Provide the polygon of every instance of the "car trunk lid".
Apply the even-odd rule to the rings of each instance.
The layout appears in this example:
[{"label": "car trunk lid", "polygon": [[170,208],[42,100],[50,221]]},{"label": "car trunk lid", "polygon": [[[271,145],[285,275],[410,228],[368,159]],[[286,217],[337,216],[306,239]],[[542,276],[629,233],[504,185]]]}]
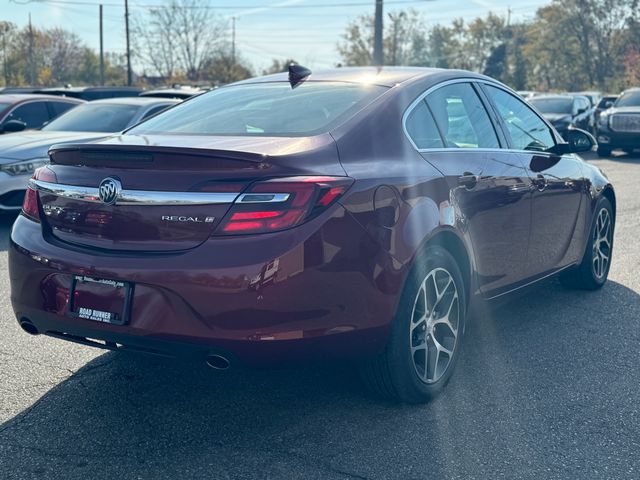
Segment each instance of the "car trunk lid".
[{"label": "car trunk lid", "polygon": [[53,239],[80,246],[112,251],[145,251],[160,252],[186,250],[201,244],[212,234],[237,197],[254,181],[265,178],[314,173],[343,172],[339,164],[335,145],[330,137],[298,139],[239,138],[235,142],[229,138],[216,139],[171,138],[167,141],[148,137],[145,142],[125,135],[93,144],[56,146],[50,151],[52,163],[33,183],[39,191],[43,226]]}]

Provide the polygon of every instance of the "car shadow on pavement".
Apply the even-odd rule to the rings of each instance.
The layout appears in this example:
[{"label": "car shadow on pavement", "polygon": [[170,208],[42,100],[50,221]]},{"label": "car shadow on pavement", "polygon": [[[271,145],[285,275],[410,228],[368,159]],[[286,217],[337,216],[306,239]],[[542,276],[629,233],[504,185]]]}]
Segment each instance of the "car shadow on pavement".
[{"label": "car shadow on pavement", "polygon": [[[503,305],[483,308],[467,329],[465,347],[455,375],[442,395],[425,406],[396,405],[371,397],[363,390],[353,369],[339,363],[272,370],[232,370],[217,373],[208,367],[122,353],[105,353],[79,370],[18,415],[0,426],[0,478],[19,478],[139,478],[404,478],[499,477],[518,464],[521,479],[561,461],[565,468],[588,468],[590,446],[621,450],[625,438],[640,438],[638,423],[629,422],[623,438],[612,429],[585,426],[584,418],[601,414],[604,402],[621,419],[629,407],[626,377],[637,383],[637,374],[619,366],[634,365],[631,357],[637,354],[637,321],[640,315],[640,294],[611,280],[600,292],[567,291],[554,279]],[[583,449],[584,459],[574,456]]]},{"label": "car shadow on pavement", "polygon": [[17,215],[15,214],[8,214],[0,214],[0,251],[5,251],[8,249],[10,238],[12,226],[16,219]]}]

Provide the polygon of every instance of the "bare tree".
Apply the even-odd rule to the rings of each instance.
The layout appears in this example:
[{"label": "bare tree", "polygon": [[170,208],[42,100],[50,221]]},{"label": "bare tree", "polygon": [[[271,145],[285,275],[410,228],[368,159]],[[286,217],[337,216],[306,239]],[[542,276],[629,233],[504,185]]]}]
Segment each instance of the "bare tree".
[{"label": "bare tree", "polygon": [[208,59],[221,51],[226,44],[226,22],[215,15],[204,0],[173,0],[168,5],[150,9],[146,17],[137,19],[134,29],[134,42],[139,58],[164,78],[169,79],[176,75],[179,69],[192,82],[200,79]]}]

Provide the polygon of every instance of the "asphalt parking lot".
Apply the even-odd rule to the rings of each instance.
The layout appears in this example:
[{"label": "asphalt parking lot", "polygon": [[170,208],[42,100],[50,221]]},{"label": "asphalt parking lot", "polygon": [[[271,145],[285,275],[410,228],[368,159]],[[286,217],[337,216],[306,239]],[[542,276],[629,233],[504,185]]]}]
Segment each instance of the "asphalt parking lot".
[{"label": "asphalt parking lot", "polygon": [[3,219],[0,228],[0,479],[17,479],[300,478],[309,479],[374,478],[378,479],[445,478],[640,478],[640,198],[640,156],[621,155],[605,160],[589,158],[606,172],[617,189],[618,207],[614,260],[608,284],[598,293],[567,291],[555,280],[549,281],[503,305],[489,307],[472,320],[459,367],[444,394],[427,406],[398,406],[377,400],[365,394],[352,370],[343,365],[307,366],[281,370],[215,372],[202,365],[187,365],[156,359],[100,351],[41,336],[31,338],[19,329],[10,307],[6,249],[11,219]]}]

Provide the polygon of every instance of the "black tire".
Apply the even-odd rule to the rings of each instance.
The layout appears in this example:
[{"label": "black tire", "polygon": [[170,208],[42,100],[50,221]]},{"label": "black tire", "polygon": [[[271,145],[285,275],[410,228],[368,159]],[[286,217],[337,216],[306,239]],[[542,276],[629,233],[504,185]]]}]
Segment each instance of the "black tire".
[{"label": "black tire", "polygon": [[[601,197],[597,202],[594,210],[594,214],[585,251],[581,262],[577,267],[567,271],[560,276],[561,283],[568,288],[587,290],[596,290],[602,287],[606,283],[611,263],[613,251],[613,239],[615,227],[615,219],[610,201],[605,197]],[[603,260],[596,260],[597,251],[594,247],[598,237],[597,232],[599,215],[604,210],[606,210],[610,223],[610,239],[608,247],[603,243],[602,249],[607,249],[605,253],[609,256],[605,267],[600,269],[602,274],[598,274],[598,262]]]},{"label": "black tire", "polygon": [[602,147],[598,147],[597,150],[597,155],[600,157],[608,157],[611,155],[612,151],[612,149],[610,148]]},{"label": "black tire", "polygon": [[[368,388],[376,394],[385,398],[408,403],[424,403],[435,397],[446,385],[452,374],[458,359],[464,335],[467,303],[465,288],[460,268],[450,253],[440,246],[430,246],[417,259],[407,279],[391,328],[390,336],[385,350],[377,356],[362,362],[360,369],[361,375]],[[448,345],[451,355],[439,350],[434,362],[429,363],[427,359],[431,350],[425,349],[412,353],[412,343],[416,342],[432,349],[437,345],[430,338],[437,339],[440,346]],[[428,287],[437,283],[441,291],[440,302],[431,301],[432,305],[424,305],[424,314],[418,312],[420,306],[417,298],[419,292],[425,292],[425,302],[429,295],[428,291],[437,295],[437,291]],[[439,309],[449,309],[450,325],[455,323],[457,332],[447,326],[434,320],[444,318]],[[421,358],[424,362],[423,377],[428,377],[427,362],[433,369],[433,381],[423,380],[418,372]],[[427,326],[431,320],[419,322],[412,321],[413,314],[425,319],[433,318],[436,325]],[[454,334],[446,338],[438,336],[447,331]],[[429,316],[430,307],[435,305],[433,315]],[[427,332],[430,328],[433,333],[431,338]],[[447,360],[446,366],[438,368]],[[415,355],[418,363],[413,362]],[[423,281],[427,287],[423,289]],[[417,325],[425,325],[423,329]]]}]

